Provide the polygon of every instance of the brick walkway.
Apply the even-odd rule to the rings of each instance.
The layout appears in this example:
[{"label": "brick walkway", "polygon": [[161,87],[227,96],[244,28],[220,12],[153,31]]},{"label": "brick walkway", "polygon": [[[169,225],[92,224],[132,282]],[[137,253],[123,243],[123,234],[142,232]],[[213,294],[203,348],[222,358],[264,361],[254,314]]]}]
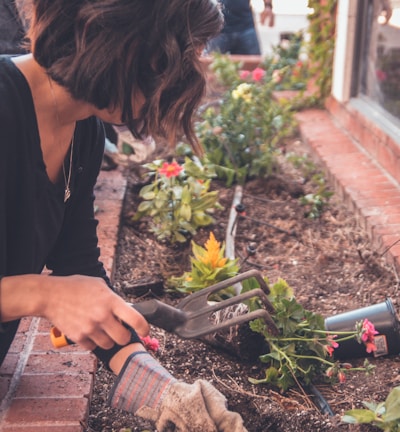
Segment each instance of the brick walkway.
[{"label": "brick walkway", "polygon": [[[49,324],[42,319],[33,318],[24,320],[10,352],[0,370],[0,432],[84,432],[91,398],[96,361],[93,355],[74,346],[57,351],[52,349],[49,338]],[[400,190],[397,184],[376,164],[364,152],[346,133],[336,127],[327,111],[308,110],[297,114],[303,139],[311,146],[316,158],[323,163],[328,177],[336,192],[358,217],[360,222],[367,230],[379,252],[388,249],[387,258],[400,271],[400,245],[390,246],[397,240],[400,227]],[[102,258],[108,272],[112,275],[120,212],[126,184],[124,179],[119,171],[103,172],[96,190],[99,222],[99,239],[102,252]]]}]

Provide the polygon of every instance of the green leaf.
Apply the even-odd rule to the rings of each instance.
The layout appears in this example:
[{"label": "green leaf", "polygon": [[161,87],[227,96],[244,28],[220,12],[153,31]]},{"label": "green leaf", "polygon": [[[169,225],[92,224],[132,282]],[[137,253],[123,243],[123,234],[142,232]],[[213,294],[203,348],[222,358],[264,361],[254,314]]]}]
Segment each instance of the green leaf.
[{"label": "green leaf", "polygon": [[345,412],[345,414],[342,418],[342,421],[352,424],[365,424],[374,422],[376,420],[376,416],[375,413],[369,410],[359,409],[353,409],[355,410],[350,410]]},{"label": "green leaf", "polygon": [[155,210],[156,209],[163,209],[167,210],[168,208],[168,202],[160,196],[158,196],[153,202]]},{"label": "green leaf", "polygon": [[175,185],[172,189],[173,194],[175,198],[175,199],[179,200],[183,199],[182,198],[183,189],[182,186]]},{"label": "green leaf", "polygon": [[277,282],[273,284],[270,288],[270,296],[273,298],[285,298],[289,299],[293,297],[294,296],[294,292],[293,290],[286,281],[280,278],[279,278]]},{"label": "green leaf", "polygon": [[205,213],[200,211],[196,211],[192,216],[192,219],[193,223],[197,226],[206,226],[210,225],[214,222],[214,218],[213,218]]},{"label": "green leaf", "polygon": [[275,360],[280,361],[282,357],[279,352],[274,351],[273,352],[260,356],[260,360],[264,363],[266,363],[270,362],[271,359]]},{"label": "green leaf", "polygon": [[173,237],[173,241],[174,240],[178,242],[183,243],[187,241],[187,239],[184,235],[179,232],[175,232]]},{"label": "green leaf", "polygon": [[141,202],[138,207],[138,211],[142,213],[145,213],[152,208],[152,203],[148,201],[143,201],[145,202]]},{"label": "green leaf", "polygon": [[[147,194],[153,192],[154,186],[154,184],[150,184],[142,187],[140,191],[140,196],[143,197]],[[150,199],[152,199],[151,197]]]},{"label": "green leaf", "polygon": [[142,194],[141,195],[143,199],[148,200],[153,200],[156,196],[156,195],[154,191],[150,191],[146,192]]},{"label": "green leaf", "polygon": [[179,211],[180,216],[186,220],[186,221],[190,221],[192,213],[190,205],[186,204],[182,204]]},{"label": "green leaf", "polygon": [[386,412],[383,416],[383,421],[388,422],[394,421],[400,419],[400,385],[399,387],[395,387],[389,394],[385,402]]},{"label": "green leaf", "polygon": [[279,373],[277,369],[273,367],[271,367],[265,370],[265,378],[261,379],[257,379],[249,377],[249,382],[253,383],[254,384],[275,383],[278,379],[279,377]]},{"label": "green leaf", "polygon": [[186,204],[190,204],[190,203],[192,200],[192,196],[191,192],[187,186],[185,186],[182,190],[181,197],[182,203]]}]

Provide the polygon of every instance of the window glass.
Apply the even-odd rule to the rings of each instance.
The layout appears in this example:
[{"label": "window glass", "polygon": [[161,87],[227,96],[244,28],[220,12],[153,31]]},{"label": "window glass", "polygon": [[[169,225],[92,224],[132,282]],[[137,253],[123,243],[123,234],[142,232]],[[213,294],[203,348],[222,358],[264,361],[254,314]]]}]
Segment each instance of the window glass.
[{"label": "window glass", "polygon": [[368,12],[365,16],[368,21],[366,36],[367,47],[364,53],[364,59],[361,74],[361,83],[360,91],[398,119],[400,119],[400,0],[374,0],[369,2],[369,8]]}]

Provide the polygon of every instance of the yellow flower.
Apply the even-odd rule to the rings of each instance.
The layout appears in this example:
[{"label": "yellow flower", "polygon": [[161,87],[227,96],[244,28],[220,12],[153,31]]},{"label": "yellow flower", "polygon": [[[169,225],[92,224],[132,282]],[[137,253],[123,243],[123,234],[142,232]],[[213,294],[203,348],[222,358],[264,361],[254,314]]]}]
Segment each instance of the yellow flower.
[{"label": "yellow flower", "polygon": [[205,264],[210,265],[212,269],[224,267],[228,259],[221,257],[221,246],[220,242],[216,241],[214,234],[210,231],[209,240],[205,244],[206,254],[199,259]]},{"label": "yellow flower", "polygon": [[242,83],[237,86],[235,90],[232,91],[232,95],[233,99],[237,99],[241,98],[247,102],[251,102],[251,84],[247,83]]}]

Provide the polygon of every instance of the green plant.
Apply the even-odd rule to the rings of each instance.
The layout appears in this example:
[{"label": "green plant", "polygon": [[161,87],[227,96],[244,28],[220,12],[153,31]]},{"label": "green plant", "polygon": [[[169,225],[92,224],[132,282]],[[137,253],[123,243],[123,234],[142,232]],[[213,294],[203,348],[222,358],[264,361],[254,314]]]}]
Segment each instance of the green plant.
[{"label": "green plant", "polygon": [[391,390],[385,401],[379,403],[373,402],[362,402],[366,409],[355,409],[346,411],[342,419],[343,422],[353,424],[371,424],[386,432],[400,432],[400,385]]},{"label": "green plant", "polygon": [[[261,379],[248,378],[254,384],[270,384],[276,386],[284,391],[302,381],[308,385],[317,375],[323,376],[327,379],[345,382],[346,374],[352,371],[364,371],[369,374],[373,368],[366,359],[362,367],[354,367],[349,363],[344,363],[334,360],[333,356],[334,350],[343,341],[355,338],[361,344],[365,344],[367,354],[376,350],[374,338],[377,333],[372,323],[367,320],[357,322],[354,330],[331,333],[325,329],[325,321],[321,315],[304,309],[296,300],[292,288],[282,278],[271,286],[268,298],[275,310],[271,315],[279,333],[274,335],[263,320],[258,319],[250,322],[250,328],[264,337],[269,351],[260,356],[260,360],[269,365],[265,372],[265,377]],[[224,249],[211,232],[204,249],[192,241],[193,258],[191,256],[191,270],[178,277],[169,278],[168,284],[171,289],[187,294],[200,290],[221,281],[237,275],[238,269],[237,261],[224,258]],[[259,283],[253,278],[242,281],[243,293],[259,287]],[[211,299],[218,302],[235,294],[231,286]],[[261,307],[259,298],[255,297],[245,301],[250,311]]]},{"label": "green plant", "polygon": [[316,166],[307,156],[300,156],[290,153],[288,153],[285,158],[292,163],[297,168],[301,170],[306,182],[310,181],[317,187],[317,191],[300,197],[300,203],[307,208],[306,209],[305,215],[310,218],[315,219],[320,217],[329,200],[334,193],[328,189],[324,175],[318,171]]},{"label": "green plant", "polygon": [[[347,372],[362,370],[370,374],[373,368],[366,359],[363,367],[353,368],[351,364],[335,361],[333,357],[334,349],[338,347],[339,343],[349,339],[356,338],[359,343],[365,343],[367,353],[376,350],[374,339],[376,332],[373,325],[367,320],[357,323],[353,331],[338,332],[332,333],[325,329],[323,316],[305,309],[296,301],[293,291],[285,281],[281,279],[270,287],[270,293],[268,297],[274,308],[275,312],[271,315],[279,331],[279,335],[273,335],[262,320],[256,320],[250,323],[251,329],[263,335],[268,347],[268,352],[261,356],[260,360],[269,366],[265,371],[265,377],[261,379],[249,378],[253,384],[267,383],[276,386],[284,391],[302,381],[307,384],[320,374],[330,380],[336,379],[340,382],[345,382]],[[243,285],[244,291],[257,287],[258,283],[245,281]],[[256,308],[257,304],[248,304],[251,309]]]},{"label": "green plant", "polygon": [[213,60],[209,67],[210,70],[214,75],[218,83],[226,88],[230,88],[238,83],[239,77],[239,71],[242,65],[240,62],[236,62],[232,61],[229,55],[213,52]]},{"label": "green plant", "polygon": [[335,43],[336,15],[337,0],[328,0],[324,1],[316,0],[309,0],[308,5],[312,12],[308,17],[309,24],[308,29],[310,36],[310,40],[308,44],[308,48],[311,65],[310,70],[310,76],[315,76],[316,96],[321,103],[330,94],[332,79],[333,59]]},{"label": "green plant", "polygon": [[216,165],[216,171],[220,179],[225,179],[228,187],[234,182],[244,184],[249,178],[268,175],[277,169],[276,157],[278,144],[283,138],[292,134],[294,129],[293,115],[289,106],[281,104],[274,99],[272,93],[273,87],[271,83],[260,81],[256,82],[242,82],[224,94],[221,104],[217,107],[209,107],[201,116],[200,121],[196,123],[196,134],[206,151],[209,161]]},{"label": "green plant", "polygon": [[333,193],[325,188],[323,185],[317,193],[313,193],[307,194],[300,198],[300,202],[303,206],[307,207],[305,214],[308,218],[312,219],[316,219],[320,217],[329,199]]},{"label": "green plant", "polygon": [[143,200],[140,204],[133,218],[135,221],[147,216],[151,217],[152,225],[152,230],[160,240],[168,239],[172,242],[186,242],[189,235],[194,235],[198,227],[212,224],[214,220],[210,213],[213,210],[223,208],[218,203],[218,191],[209,191],[212,178],[216,176],[212,164],[203,164],[197,158],[191,159],[186,156],[184,164],[180,165],[175,161],[169,163],[159,159],[143,166],[149,170],[149,174],[153,181],[141,189],[140,195]]},{"label": "green plant", "polygon": [[274,90],[304,90],[307,85],[307,81],[309,77],[308,68],[308,55],[305,50],[305,46],[303,42],[303,35],[301,32],[297,34],[291,35],[290,39],[283,39],[279,45],[273,47],[272,55],[267,56],[263,61],[262,66],[266,72],[266,80],[271,81],[274,85]]},{"label": "green plant", "polygon": [[[229,259],[224,256],[225,246],[216,240],[214,234],[210,232],[209,238],[205,244],[204,248],[192,241],[192,245],[191,270],[185,273],[180,277],[173,277],[169,279],[168,286],[173,290],[186,294],[198,291],[211,285],[227,279],[236,275],[239,270],[237,259]],[[221,300],[222,297],[230,297],[234,295],[234,291],[228,288],[219,292],[219,297],[213,300]]]}]

